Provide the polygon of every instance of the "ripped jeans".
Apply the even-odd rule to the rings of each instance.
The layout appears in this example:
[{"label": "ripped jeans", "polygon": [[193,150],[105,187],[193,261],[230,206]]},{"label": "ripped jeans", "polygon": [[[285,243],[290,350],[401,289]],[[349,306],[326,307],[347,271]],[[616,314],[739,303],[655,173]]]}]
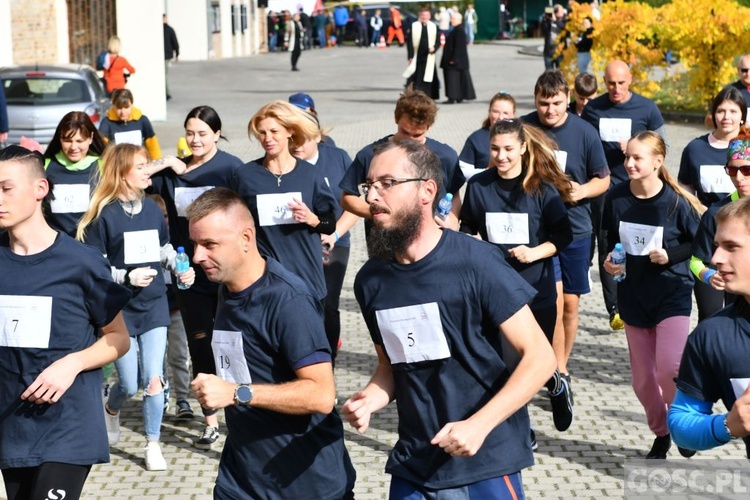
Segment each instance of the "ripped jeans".
[{"label": "ripped jeans", "polygon": [[141,386],[143,390],[143,416],[146,437],[149,442],[158,441],[160,436],[160,430],[164,409],[163,384],[157,393],[151,394],[148,390],[151,380],[156,377],[163,381],[163,363],[165,354],[167,334],[167,327],[158,327],[134,337],[130,337],[130,348],[126,354],[114,362],[118,373],[118,380],[111,389],[107,404],[112,411],[119,411],[127,399],[134,396]]}]

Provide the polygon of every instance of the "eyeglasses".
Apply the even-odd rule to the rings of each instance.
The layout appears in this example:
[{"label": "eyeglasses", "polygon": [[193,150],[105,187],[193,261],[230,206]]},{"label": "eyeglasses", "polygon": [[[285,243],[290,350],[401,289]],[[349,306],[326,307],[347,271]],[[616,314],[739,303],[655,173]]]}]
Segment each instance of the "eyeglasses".
[{"label": "eyeglasses", "polygon": [[732,166],[726,165],[724,168],[727,175],[731,177],[736,177],[738,172],[742,173],[743,177],[750,177],[750,165],[736,166]]},{"label": "eyeglasses", "polygon": [[740,72],[744,73],[743,74],[748,72],[749,70],[750,72],[750,68],[738,68]]},{"label": "eyeglasses", "polygon": [[388,179],[382,179],[370,182],[369,181],[358,185],[359,191],[366,198],[371,188],[374,188],[379,194],[389,190],[393,187],[400,184],[409,182],[424,181],[429,180],[422,178],[413,178],[399,179],[392,178]]}]

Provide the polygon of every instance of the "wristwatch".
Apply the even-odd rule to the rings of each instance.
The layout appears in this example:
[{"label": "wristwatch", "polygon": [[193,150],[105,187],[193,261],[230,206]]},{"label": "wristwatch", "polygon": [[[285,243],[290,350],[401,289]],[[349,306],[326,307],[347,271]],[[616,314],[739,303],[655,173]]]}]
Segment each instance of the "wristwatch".
[{"label": "wristwatch", "polygon": [[245,406],[249,406],[253,398],[253,391],[251,386],[247,384],[243,384],[238,386],[235,390],[234,396],[234,400],[235,404]]},{"label": "wristwatch", "polygon": [[727,417],[725,417],[723,421],[724,425],[725,428],[730,438],[730,440],[734,440],[740,438],[737,436],[733,435],[730,429],[729,428],[727,421],[728,415],[727,413]]}]

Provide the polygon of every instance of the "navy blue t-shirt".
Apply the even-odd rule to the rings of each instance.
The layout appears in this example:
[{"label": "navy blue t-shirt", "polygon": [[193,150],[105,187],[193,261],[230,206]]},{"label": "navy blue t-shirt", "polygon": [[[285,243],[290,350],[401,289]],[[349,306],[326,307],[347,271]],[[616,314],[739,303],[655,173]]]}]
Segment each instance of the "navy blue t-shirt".
[{"label": "navy blue t-shirt", "polygon": [[[189,235],[189,223],[185,216],[185,208],[204,191],[217,187],[231,188],[234,169],[240,168],[244,163],[238,158],[219,149],[209,161],[193,170],[179,176],[170,169],[166,169],[159,172],[152,177],[152,191],[162,196],[166,203],[169,226],[170,240],[174,247],[183,246],[187,255],[192,262],[194,248]],[[195,266],[195,281],[190,290],[196,292],[214,296],[218,288],[216,284],[209,281],[201,267]],[[190,157],[183,160],[189,165]]]},{"label": "navy blue t-shirt", "polygon": [[62,165],[55,157],[46,161],[46,176],[52,183],[55,200],[51,202],[51,212],[45,214],[46,220],[53,229],[64,232],[75,239],[78,223],[88,208],[90,197],[97,185],[99,177],[99,161],[93,161],[87,168],[80,170],[71,170]]},{"label": "navy blue t-shirt", "polygon": [[[594,178],[603,178],[609,175],[609,170],[602,145],[596,131],[590,124],[574,114],[569,113],[564,123],[557,127],[547,127],[542,125],[537,112],[533,112],[521,118],[525,122],[541,129],[558,144],[558,163],[569,178],[582,185]],[[589,236],[592,231],[590,199],[583,199],[574,204],[566,204],[572,228],[574,239]],[[564,157],[565,165],[559,164]]]},{"label": "navy blue t-shirt", "polygon": [[474,169],[481,171],[489,166],[490,162],[490,157],[489,126],[478,129],[467,138],[459,156],[459,163],[466,178],[466,173]]},{"label": "navy blue t-shirt", "polygon": [[693,398],[712,403],[721,399],[727,409],[731,410],[736,400],[744,391],[750,382],[750,312],[750,306],[745,298],[740,297],[735,302],[698,324],[687,340],[676,381],[677,388]]},{"label": "navy blue t-shirt", "polygon": [[525,264],[510,256],[508,250],[520,245],[535,247],[548,241],[554,242],[558,252],[567,247],[572,240],[572,230],[565,206],[558,192],[553,186],[544,184],[540,194],[528,195],[522,189],[523,174],[513,179],[501,179],[493,167],[469,179],[461,212],[461,230],[473,234],[480,234],[482,239],[498,246],[509,264],[538,292],[531,307],[541,309],[554,306],[556,299],[554,265],[552,257]]},{"label": "navy blue t-shirt", "polygon": [[150,121],[146,116],[142,115],[137,120],[119,121],[114,121],[109,119],[109,117],[104,117],[101,122],[99,130],[102,135],[115,144],[126,142],[131,142],[136,136],[140,136],[141,145],[143,145],[146,139],[153,138],[156,134]]},{"label": "navy blue t-shirt", "polygon": [[708,142],[709,134],[691,140],[683,151],[677,180],[684,185],[690,186],[694,189],[699,200],[707,207],[723,198],[734,190],[731,180],[724,170],[727,156],[727,148],[715,148]]},{"label": "navy blue t-shirt", "polygon": [[709,264],[713,255],[715,246],[714,243],[717,227],[716,216],[717,212],[724,206],[739,199],[739,193],[736,191],[710,206],[702,216],[691,247],[691,255],[701,259],[705,264]]},{"label": "navy blue t-shirt", "polygon": [[99,368],[78,373],[71,386],[56,404],[40,405],[21,401],[20,396],[44,369],[66,355],[90,347],[97,339],[97,330],[110,323],[130,299],[130,291],[112,281],[109,264],[98,251],[74,240],[62,232],[50,247],[34,255],[17,255],[10,250],[8,235],[0,233],[0,299],[19,308],[14,312],[18,317],[4,317],[5,328],[0,333],[0,469],[38,466],[46,461],[82,465],[109,462],[109,452],[101,395],[102,374]]},{"label": "navy blue t-shirt", "polygon": [[432,489],[456,487],[516,472],[534,463],[530,446],[528,413],[524,406],[491,431],[474,457],[453,458],[430,441],[445,424],[466,419],[478,411],[504,386],[510,374],[504,362],[499,326],[530,302],[535,292],[504,260],[501,253],[493,246],[457,232],[445,230],[436,247],[419,261],[407,265],[371,258],[357,274],[354,286],[355,294],[374,344],[382,347],[391,364],[399,419],[397,440],[386,465],[386,472]]},{"label": "navy blue t-shirt", "polygon": [[[351,159],[345,150],[330,145],[318,148],[319,156],[314,166],[319,169],[323,175],[326,184],[331,190],[336,204],[335,215],[337,221],[340,218],[344,211],[340,204],[343,192],[339,186],[348,167],[351,163]],[[350,247],[350,233],[346,232],[336,243],[336,246],[346,247]]]},{"label": "navy blue t-shirt", "polygon": [[[608,251],[612,250],[617,242],[621,242],[626,251],[626,278],[618,284],[618,305],[620,314],[627,325],[649,329],[668,317],[690,316],[693,276],[689,269],[689,248],[699,224],[699,216],[685,199],[681,197],[666,183],[658,194],[648,199],[637,198],[630,191],[630,182],[625,182],[612,188],[607,196],[602,226],[607,231]],[[621,241],[621,233],[624,229],[623,223],[663,228],[662,249],[681,253],[678,261],[673,256],[666,265],[652,263],[648,255],[633,255],[628,250],[628,244],[643,244],[634,240],[646,237],[633,233],[629,236],[632,241]]]},{"label": "navy blue t-shirt", "polygon": [[245,201],[253,216],[257,230],[257,240],[259,249],[262,255],[271,257],[279,262],[287,269],[301,277],[310,287],[317,298],[321,301],[327,294],[323,271],[322,254],[322,246],[320,236],[307,224],[294,222],[292,211],[287,204],[294,197],[303,201],[315,215],[329,214],[333,216],[337,204],[330,189],[326,184],[323,173],[314,166],[305,161],[297,159],[294,169],[282,176],[280,181],[263,166],[263,157],[245,165],[236,171],[233,188]]},{"label": "navy blue t-shirt", "polygon": [[[249,406],[230,406],[225,409],[228,432],[220,463],[215,492],[218,498],[312,498],[328,499],[342,498],[345,492],[354,485],[355,473],[344,445],[342,422],[335,408],[330,414],[292,415]],[[264,275],[247,289],[237,293],[230,293],[221,286],[221,300],[216,316],[215,331],[241,332],[243,353],[251,379],[243,383],[280,384],[297,380],[295,370],[321,362],[330,363],[331,359],[319,303],[302,280],[269,257]]]},{"label": "navy blue t-shirt", "polygon": [[157,271],[150,285],[144,288],[136,288],[134,295],[123,310],[123,316],[131,336],[136,336],[156,328],[169,326],[170,319],[166,287],[160,263],[160,248],[169,242],[166,222],[158,205],[149,198],[143,198],[141,211],[131,216],[125,212],[117,201],[104,207],[99,217],[88,226],[85,237],[85,243],[99,250],[115,268],[129,270],[142,267],[149,267]]},{"label": "navy blue t-shirt", "polygon": [[[630,120],[630,137],[642,131],[648,130],[655,131],[664,125],[664,121],[657,107],[654,102],[636,93],[631,92],[631,97],[627,102],[616,104],[611,101],[607,93],[589,101],[584,108],[581,118],[591,123],[601,136],[604,127],[600,127],[602,119],[621,119]],[[612,185],[618,184],[628,180],[627,172],[624,167],[624,155],[618,141],[602,141],[610,172]]]},{"label": "navy blue t-shirt", "polygon": [[750,91],[747,86],[746,86],[742,83],[743,82],[739,80],[729,85],[734,87],[739,90],[742,94],[745,100],[748,107],[750,107]]}]

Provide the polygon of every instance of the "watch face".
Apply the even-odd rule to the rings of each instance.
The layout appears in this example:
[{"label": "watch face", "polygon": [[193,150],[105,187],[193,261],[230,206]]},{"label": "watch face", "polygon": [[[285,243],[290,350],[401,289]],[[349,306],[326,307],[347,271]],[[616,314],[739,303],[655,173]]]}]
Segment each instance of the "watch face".
[{"label": "watch face", "polygon": [[237,388],[236,394],[238,402],[242,404],[247,404],[252,398],[252,392],[249,386],[242,385]]}]

